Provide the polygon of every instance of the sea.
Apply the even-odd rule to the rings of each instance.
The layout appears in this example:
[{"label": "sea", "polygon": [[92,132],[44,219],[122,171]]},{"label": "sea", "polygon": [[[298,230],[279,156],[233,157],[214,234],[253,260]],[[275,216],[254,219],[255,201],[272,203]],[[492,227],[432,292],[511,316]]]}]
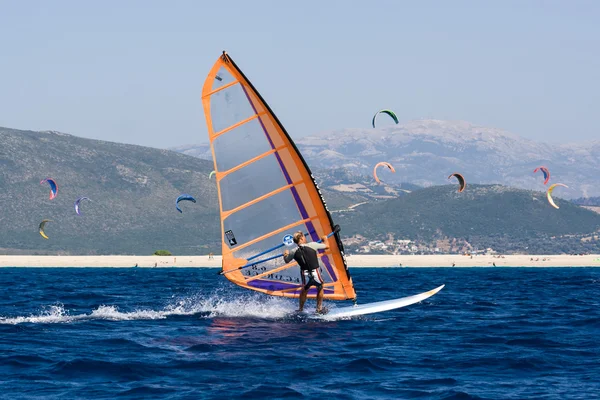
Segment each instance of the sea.
[{"label": "sea", "polygon": [[[446,284],[444,289],[431,298],[402,309],[337,321],[316,321],[294,313],[297,300],[271,297],[236,287],[212,268],[0,268],[0,398],[5,399],[351,399],[600,399],[600,268],[393,268],[351,268],[359,304],[413,295]],[[325,301],[330,309],[352,303]],[[314,300],[307,301],[307,311],[314,311]]]}]

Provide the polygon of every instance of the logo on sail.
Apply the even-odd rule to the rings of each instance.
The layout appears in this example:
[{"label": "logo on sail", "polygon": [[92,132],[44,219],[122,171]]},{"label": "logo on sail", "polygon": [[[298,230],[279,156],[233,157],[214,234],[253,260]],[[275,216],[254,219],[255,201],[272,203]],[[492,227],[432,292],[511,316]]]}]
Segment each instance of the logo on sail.
[{"label": "logo on sail", "polygon": [[285,246],[292,246],[293,244],[293,239],[292,235],[288,234],[283,237],[282,241]]},{"label": "logo on sail", "polygon": [[237,242],[233,233],[232,230],[229,230],[225,232],[226,239],[227,239],[230,246],[233,246],[237,244]]}]

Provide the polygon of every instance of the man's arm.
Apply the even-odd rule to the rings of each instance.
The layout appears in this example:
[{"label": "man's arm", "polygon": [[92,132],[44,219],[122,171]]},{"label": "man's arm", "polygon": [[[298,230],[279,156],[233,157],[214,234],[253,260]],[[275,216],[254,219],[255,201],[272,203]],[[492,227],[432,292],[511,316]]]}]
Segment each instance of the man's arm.
[{"label": "man's arm", "polygon": [[329,239],[327,235],[323,235],[321,238],[322,243],[325,245],[325,248],[323,249],[328,250],[329,248],[329,243],[328,239]]},{"label": "man's arm", "polygon": [[329,249],[329,245],[326,243],[324,243],[310,242],[305,245],[315,250],[325,250]]},{"label": "man's arm", "polygon": [[293,260],[294,256],[295,253],[297,249],[292,249],[291,251],[289,250],[285,250],[283,254],[285,263],[288,263]]}]

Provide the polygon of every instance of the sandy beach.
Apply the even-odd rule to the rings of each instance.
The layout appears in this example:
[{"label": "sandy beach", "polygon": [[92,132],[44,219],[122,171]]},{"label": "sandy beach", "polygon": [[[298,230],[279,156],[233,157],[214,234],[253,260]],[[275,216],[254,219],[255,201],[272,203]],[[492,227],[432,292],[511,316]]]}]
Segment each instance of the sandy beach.
[{"label": "sandy beach", "polygon": [[[508,255],[502,256],[480,255],[471,257],[460,255],[351,255],[347,257],[348,266],[354,267],[453,267],[488,267],[524,267],[579,267],[600,266],[600,254],[579,256],[571,255]],[[141,267],[221,267],[221,255],[210,258],[206,256],[53,256],[2,255],[0,259],[0,267],[132,267],[136,266]]]}]

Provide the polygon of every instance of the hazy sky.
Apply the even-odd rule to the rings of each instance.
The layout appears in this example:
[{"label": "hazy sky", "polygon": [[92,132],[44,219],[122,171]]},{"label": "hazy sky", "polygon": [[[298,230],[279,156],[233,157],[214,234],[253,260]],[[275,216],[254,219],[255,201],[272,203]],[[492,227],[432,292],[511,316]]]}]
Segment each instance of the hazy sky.
[{"label": "hazy sky", "polygon": [[557,142],[599,139],[600,71],[600,1],[306,1],[54,1],[0,0],[0,126],[22,129],[56,130],[91,138],[161,147],[208,141],[200,97],[203,80],[222,50],[227,50],[272,107],[293,138],[337,128],[369,127],[373,113],[382,107],[394,109],[402,122],[420,118],[463,120],[507,130],[529,138]]}]

